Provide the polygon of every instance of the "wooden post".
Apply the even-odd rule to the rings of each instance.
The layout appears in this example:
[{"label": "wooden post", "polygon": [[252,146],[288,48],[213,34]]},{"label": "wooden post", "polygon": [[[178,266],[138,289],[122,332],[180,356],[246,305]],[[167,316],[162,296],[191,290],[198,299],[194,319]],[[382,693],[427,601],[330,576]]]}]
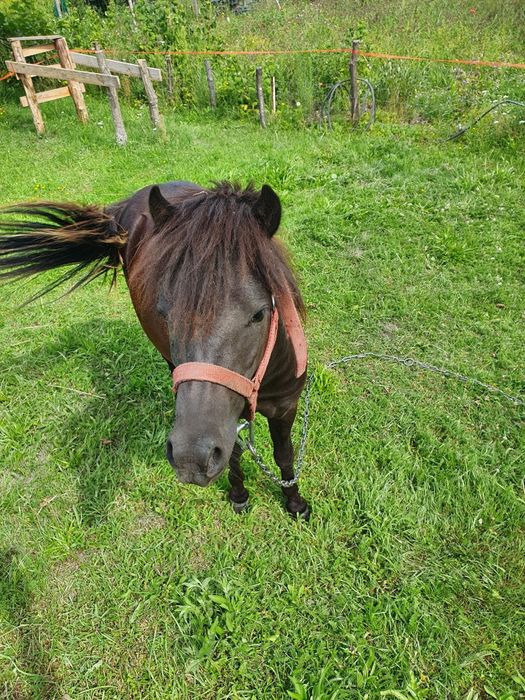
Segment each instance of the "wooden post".
[{"label": "wooden post", "polygon": [[[123,146],[127,144],[128,139],[121,113],[117,90],[116,88],[108,87],[108,97],[116,134],[116,141],[118,145]],[[93,46],[95,50],[95,56],[96,56],[100,72],[107,75],[111,74],[106,62],[105,54],[96,42]]]},{"label": "wooden post", "polygon": [[134,4],[133,0],[128,0],[128,4],[130,11],[132,19],[132,23],[135,31],[137,31],[138,28],[134,10]]},{"label": "wooden post", "polygon": [[[88,119],[88,112],[85,104],[82,87],[81,83],[73,80],[68,81],[69,90],[75,106],[79,120],[83,123],[87,123]],[[61,66],[66,69],[74,70],[75,66],[69,54],[69,50],[66,41],[62,36],[54,40],[55,45],[59,58]]]},{"label": "wooden post", "polygon": [[54,3],[56,11],[58,18],[62,18],[61,0],[54,0]]},{"label": "wooden post", "polygon": [[359,97],[357,75],[357,69],[358,49],[360,42],[359,40],[352,40],[352,52],[349,66],[351,85],[351,90],[350,94],[351,102],[351,112],[352,122],[355,127],[359,121],[360,116],[359,111]]},{"label": "wooden post", "polygon": [[212,109],[216,109],[217,104],[216,100],[216,96],[214,78],[212,69],[210,61],[207,58],[204,62],[205,66],[207,81],[209,89],[210,95],[210,104]]},{"label": "wooden post", "polygon": [[276,81],[275,76],[272,76],[271,81],[271,106],[272,114],[276,114]]},{"label": "wooden post", "polygon": [[199,7],[198,0],[192,0],[192,4],[193,10],[195,17],[198,17],[200,13]]},{"label": "wooden post", "polygon": [[[19,76],[25,91],[29,108],[30,108],[37,133],[42,136],[45,132],[45,128],[41,112],[38,103],[35,90],[32,79],[29,75],[20,74]],[[11,40],[10,44],[15,61],[20,62],[25,62],[25,57],[22,48],[21,42],[18,40]]]},{"label": "wooden post", "polygon": [[167,55],[165,59],[167,75],[167,91],[169,99],[173,99],[173,65],[171,56]]},{"label": "wooden post", "polygon": [[262,80],[262,68],[257,66],[256,71],[256,85],[257,97],[259,113],[259,118],[260,124],[262,128],[266,128],[266,123],[265,110],[263,89]]},{"label": "wooden post", "polygon": [[146,94],[148,100],[150,115],[154,128],[157,129],[161,127],[161,119],[158,107],[158,101],[156,93],[153,87],[149,73],[147,64],[145,59],[138,59],[137,63],[140,71]]}]

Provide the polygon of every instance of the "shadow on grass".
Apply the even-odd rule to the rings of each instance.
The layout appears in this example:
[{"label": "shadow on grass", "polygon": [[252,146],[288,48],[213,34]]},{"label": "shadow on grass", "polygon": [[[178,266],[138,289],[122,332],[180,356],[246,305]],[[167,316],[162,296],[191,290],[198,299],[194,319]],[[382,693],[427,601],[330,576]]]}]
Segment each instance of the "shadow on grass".
[{"label": "shadow on grass", "polygon": [[18,553],[15,548],[0,548],[0,614],[4,614],[10,623],[17,631],[19,646],[19,651],[16,658],[25,681],[24,686],[31,689],[29,696],[18,681],[14,682],[9,691],[11,700],[38,697],[47,698],[54,697],[59,684],[54,674],[52,661],[40,638],[40,625],[32,624],[31,603],[32,598],[29,584],[25,572],[18,559]]},{"label": "shadow on grass", "polygon": [[[41,386],[44,377],[52,390],[63,389],[67,398],[61,398],[55,415],[45,424],[44,453],[46,443],[52,447],[54,456],[69,470],[77,473],[78,505],[83,522],[89,526],[96,525],[105,520],[112,505],[130,477],[136,463],[164,464],[168,475],[172,470],[165,458],[165,442],[174,420],[174,403],[168,366],[145,336],[138,323],[100,318],[70,325],[50,342],[29,353],[4,358],[0,370],[12,374],[15,368],[18,376],[35,378]],[[222,492],[227,502],[230,487],[227,469],[213,487]],[[39,406],[37,398],[46,392],[40,385],[35,392],[36,400],[30,411],[50,415],[49,405]],[[243,470],[249,482],[257,467],[244,455]],[[268,497],[282,500],[281,490],[268,481],[265,486]],[[86,391],[82,391],[79,408],[79,376],[87,372],[89,379],[80,384]],[[68,391],[72,399],[70,410],[67,401]],[[173,473],[173,486],[180,485]]]},{"label": "shadow on grass", "polygon": [[[106,518],[109,508],[128,477],[134,461],[163,461],[165,440],[173,421],[174,411],[167,366],[142,333],[139,325],[113,320],[95,319],[71,325],[50,342],[31,353],[12,357],[6,370],[25,377],[60,376],[52,380],[54,388],[63,388],[73,398],[71,411],[67,407],[67,399],[61,399],[56,418],[45,426],[46,441],[53,446],[53,454],[78,474],[79,507],[84,523],[94,525]],[[89,376],[89,391],[80,391],[74,375],[85,375],[86,369]],[[37,403],[31,410],[38,414],[39,407]],[[41,408],[49,413],[49,405]],[[41,388],[34,396],[44,393]],[[79,390],[82,397],[79,409]],[[68,372],[70,365],[72,370],[70,379]]]}]

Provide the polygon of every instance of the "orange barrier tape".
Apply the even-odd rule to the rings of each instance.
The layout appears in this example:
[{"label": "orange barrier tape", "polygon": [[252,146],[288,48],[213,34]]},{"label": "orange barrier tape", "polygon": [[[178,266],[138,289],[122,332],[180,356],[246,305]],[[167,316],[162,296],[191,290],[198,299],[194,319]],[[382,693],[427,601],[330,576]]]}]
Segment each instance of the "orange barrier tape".
[{"label": "orange barrier tape", "polygon": [[[174,51],[128,51],[124,53],[142,55],[202,56],[248,56],[317,54],[353,53],[352,48],[336,48],[332,49],[262,50],[240,51],[229,50],[221,51],[192,51],[188,50]],[[355,54],[365,57],[395,60],[408,60],[424,62],[433,62],[449,64],[459,64],[481,66],[485,67],[506,68],[525,69],[525,63],[516,63],[497,61],[458,59],[452,59],[399,55],[356,50]],[[85,53],[94,53],[93,49],[72,49],[75,51]],[[104,53],[112,54],[123,53],[110,49]]]},{"label": "orange barrier tape", "polygon": [[388,59],[400,60],[424,61],[451,64],[456,64],[471,65],[487,67],[501,67],[508,68],[525,69],[525,63],[515,63],[494,61],[459,59],[453,59],[433,58],[399,55],[395,55],[371,52],[358,51],[357,53],[363,56]]}]

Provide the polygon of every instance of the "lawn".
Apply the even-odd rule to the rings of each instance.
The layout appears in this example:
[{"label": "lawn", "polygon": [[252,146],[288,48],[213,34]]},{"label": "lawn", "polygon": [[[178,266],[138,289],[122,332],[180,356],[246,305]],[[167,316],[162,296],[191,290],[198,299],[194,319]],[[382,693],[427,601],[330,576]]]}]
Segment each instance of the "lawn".
[{"label": "lawn", "polygon": [[[207,490],[179,484],[163,453],[175,406],[165,364],[140,331],[122,278],[113,292],[97,283],[59,301],[45,299],[20,309],[18,304],[40,288],[38,281],[0,288],[0,697],[10,700],[356,699],[516,700],[525,695],[524,480],[525,466],[524,407],[477,387],[411,368],[371,359],[356,361],[338,371],[323,368],[329,360],[362,350],[405,355],[468,375],[525,398],[524,194],[523,136],[497,125],[479,126],[460,141],[447,143],[431,127],[378,124],[369,134],[271,128],[263,132],[250,123],[166,115],[167,140],[151,133],[145,109],[126,107],[129,147],[115,147],[106,103],[90,98],[91,124],[82,128],[66,101],[42,106],[49,134],[37,140],[29,116],[12,101],[0,109],[0,204],[34,198],[109,203],[151,182],[185,178],[205,185],[222,178],[271,184],[282,197],[284,216],[281,235],[291,251],[308,309],[307,334],[315,379],[302,490],[313,510],[310,523],[292,521],[286,514],[278,490],[245,458],[252,510],[239,518],[228,505],[226,476]],[[267,430],[259,417],[256,442],[269,460]]]}]

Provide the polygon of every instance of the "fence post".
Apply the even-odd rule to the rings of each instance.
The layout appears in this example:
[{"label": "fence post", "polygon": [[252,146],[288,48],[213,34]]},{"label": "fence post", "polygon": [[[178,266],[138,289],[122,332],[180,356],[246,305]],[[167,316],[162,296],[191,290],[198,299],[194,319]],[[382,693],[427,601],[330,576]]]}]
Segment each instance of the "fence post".
[{"label": "fence post", "polygon": [[272,114],[276,114],[276,80],[275,76],[272,76],[271,81],[271,108]]},{"label": "fence post", "polygon": [[192,4],[193,10],[195,17],[198,17],[200,13],[199,7],[198,0],[192,0]]},{"label": "fence post", "polygon": [[[121,113],[117,90],[116,88],[108,87],[108,97],[116,134],[116,140],[117,144],[122,146],[127,144],[128,139]],[[112,75],[108,67],[104,53],[100,48],[99,44],[95,43],[93,45],[100,72],[107,75]]]},{"label": "fence post", "polygon": [[173,99],[173,67],[171,55],[167,55],[165,61],[166,65],[167,77],[167,91],[169,99]]},{"label": "fence post", "polygon": [[137,31],[138,27],[135,15],[134,8],[134,1],[132,0],[128,0],[128,4],[130,11],[133,26],[135,31]]},{"label": "fence post", "polygon": [[256,71],[256,85],[257,97],[259,113],[259,119],[261,127],[264,128],[266,127],[266,123],[265,110],[263,89],[262,80],[262,68],[257,66]]},{"label": "fence post", "polygon": [[[35,127],[38,135],[43,135],[45,132],[45,128],[43,118],[39,107],[35,89],[31,76],[22,74],[19,77],[24,88],[27,99],[28,105],[31,111]],[[12,53],[16,62],[25,62],[25,58],[20,40],[11,39],[10,42]]]},{"label": "fence post", "polygon": [[138,59],[137,61],[146,93],[148,101],[151,120],[155,129],[161,128],[161,119],[158,107],[158,101],[157,96],[152,84],[147,64],[145,59]]},{"label": "fence post", "polygon": [[350,98],[351,100],[351,112],[352,122],[355,127],[359,121],[360,116],[359,111],[359,98],[357,74],[357,68],[358,50],[360,42],[359,40],[352,40],[352,52],[349,66],[351,86]]},{"label": "fence post", "polygon": [[216,109],[217,104],[216,99],[216,95],[214,79],[213,73],[210,61],[206,58],[204,62],[205,66],[206,74],[210,95],[210,104],[212,109]]},{"label": "fence post", "polygon": [[[81,83],[71,80],[68,84],[69,91],[74,103],[79,120],[83,123],[88,123],[88,113],[83,94],[83,87]],[[75,70],[75,64],[71,58],[66,40],[62,37],[57,37],[54,42],[59,58],[60,65],[64,68]]]}]

